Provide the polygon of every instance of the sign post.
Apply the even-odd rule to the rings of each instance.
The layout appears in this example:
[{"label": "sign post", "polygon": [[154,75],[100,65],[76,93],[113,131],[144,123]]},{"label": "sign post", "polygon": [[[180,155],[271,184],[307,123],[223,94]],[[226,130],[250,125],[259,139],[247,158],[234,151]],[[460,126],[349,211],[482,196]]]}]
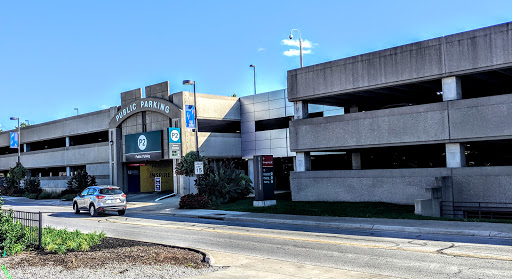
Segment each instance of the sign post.
[{"label": "sign post", "polygon": [[161,191],[161,177],[155,177],[155,191]]},{"label": "sign post", "polygon": [[274,193],[275,185],[274,173],[273,160],[273,155],[264,155],[262,156],[254,156],[253,160],[254,162],[254,174],[255,200],[252,205],[256,207],[270,206],[276,204]]}]

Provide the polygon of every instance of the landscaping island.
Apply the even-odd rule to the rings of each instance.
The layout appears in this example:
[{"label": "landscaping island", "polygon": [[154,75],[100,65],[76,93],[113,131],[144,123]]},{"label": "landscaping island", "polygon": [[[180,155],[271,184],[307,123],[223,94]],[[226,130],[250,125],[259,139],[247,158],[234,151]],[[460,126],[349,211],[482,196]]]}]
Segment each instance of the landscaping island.
[{"label": "landscaping island", "polygon": [[219,270],[219,267],[212,267],[205,260],[205,256],[201,253],[191,250],[150,243],[108,237],[102,239],[101,243],[90,247],[89,251],[74,251],[61,254],[38,251],[25,252],[3,258],[0,258],[0,266],[5,266],[12,278],[90,278],[94,276],[100,278],[179,278],[199,275]]}]

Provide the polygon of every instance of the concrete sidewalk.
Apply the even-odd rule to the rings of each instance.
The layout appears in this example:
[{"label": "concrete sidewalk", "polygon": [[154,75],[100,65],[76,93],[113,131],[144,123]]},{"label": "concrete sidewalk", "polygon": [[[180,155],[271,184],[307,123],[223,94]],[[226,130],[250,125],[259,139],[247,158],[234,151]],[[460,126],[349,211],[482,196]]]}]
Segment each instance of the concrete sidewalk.
[{"label": "concrete sidewalk", "polygon": [[392,219],[370,218],[331,217],[276,214],[270,214],[228,211],[196,209],[197,210],[182,210],[173,208],[164,210],[159,212],[175,216],[222,220],[228,221],[269,223],[313,226],[331,228],[374,230],[408,232],[415,233],[442,234],[491,237],[504,238],[512,238],[512,224],[477,222],[446,221],[426,220]]}]

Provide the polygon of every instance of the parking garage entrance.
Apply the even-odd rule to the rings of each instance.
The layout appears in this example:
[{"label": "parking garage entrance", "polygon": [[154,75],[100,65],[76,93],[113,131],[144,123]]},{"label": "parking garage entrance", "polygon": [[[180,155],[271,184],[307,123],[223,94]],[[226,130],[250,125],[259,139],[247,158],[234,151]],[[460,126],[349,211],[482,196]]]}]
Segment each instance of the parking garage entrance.
[{"label": "parking garage entrance", "polygon": [[173,183],[173,168],[172,161],[159,161],[157,162],[149,162],[134,164],[127,164],[128,188],[128,192],[132,193],[141,192],[151,192],[168,191],[173,192],[175,191]]}]

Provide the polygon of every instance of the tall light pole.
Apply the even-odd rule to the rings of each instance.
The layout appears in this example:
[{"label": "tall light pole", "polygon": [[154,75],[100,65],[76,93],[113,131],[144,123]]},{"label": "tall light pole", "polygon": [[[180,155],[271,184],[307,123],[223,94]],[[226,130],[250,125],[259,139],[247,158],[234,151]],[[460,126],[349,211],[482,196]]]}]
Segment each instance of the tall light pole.
[{"label": "tall light pole", "polygon": [[76,110],[78,116],[79,112],[78,108],[74,108],[74,110]]},{"label": "tall light pole", "polygon": [[10,120],[17,120],[18,122],[18,163],[20,163],[20,149],[21,141],[20,126],[19,117],[10,117]]},{"label": "tall light pole", "polygon": [[289,39],[292,40],[293,38],[292,32],[295,31],[297,31],[299,34],[299,40],[300,56],[300,66],[302,69],[303,65],[303,52],[302,43],[301,34],[300,30],[296,29],[292,29],[290,32],[290,34]]},{"label": "tall light pole", "polygon": [[193,85],[194,99],[194,107],[195,127],[195,131],[196,151],[196,161],[199,161],[199,156],[198,137],[198,129],[197,114],[196,95],[196,90],[195,81],[191,80],[183,80],[183,85]]},{"label": "tall light pole", "polygon": [[25,120],[28,126],[29,125],[30,127],[30,123],[29,120]]},{"label": "tall light pole", "polygon": [[256,78],[255,69],[255,65],[250,65],[251,68],[253,68],[254,76],[254,95],[256,95]]}]

